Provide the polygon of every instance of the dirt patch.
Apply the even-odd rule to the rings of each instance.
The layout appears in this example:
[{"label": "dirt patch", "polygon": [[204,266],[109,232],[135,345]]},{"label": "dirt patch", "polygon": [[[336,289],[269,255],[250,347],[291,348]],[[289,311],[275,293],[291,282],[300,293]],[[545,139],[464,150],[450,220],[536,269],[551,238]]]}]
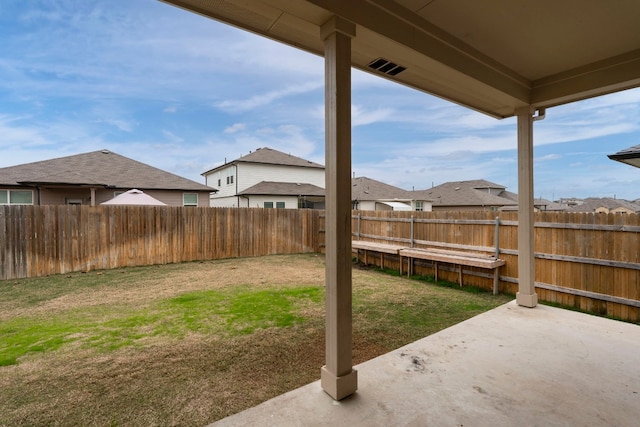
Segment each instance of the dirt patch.
[{"label": "dirt patch", "polygon": [[[324,259],[317,255],[304,255],[288,256],[278,256],[247,258],[154,266],[139,269],[123,269],[72,274],[63,276],[69,280],[75,280],[80,276],[110,278],[105,285],[79,289],[43,302],[35,307],[3,306],[0,320],[25,315],[46,315],[51,312],[95,306],[113,304],[144,306],[156,301],[172,297],[182,293],[203,290],[212,290],[241,285],[256,287],[277,283],[283,286],[324,285]],[[121,276],[116,280],[112,280],[114,276]]]}]

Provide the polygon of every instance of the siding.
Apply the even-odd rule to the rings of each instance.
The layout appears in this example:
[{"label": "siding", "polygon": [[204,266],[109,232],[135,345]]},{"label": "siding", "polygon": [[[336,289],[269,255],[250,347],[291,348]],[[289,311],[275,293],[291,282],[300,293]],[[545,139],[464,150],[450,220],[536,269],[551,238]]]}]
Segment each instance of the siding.
[{"label": "siding", "polygon": [[[289,166],[270,165],[247,163],[239,163],[236,171],[236,165],[231,165],[227,168],[222,169],[206,176],[206,184],[219,190],[219,192],[212,196],[212,199],[222,199],[236,194],[263,181],[287,182],[300,183],[309,183],[324,188],[325,184],[324,169]],[[234,172],[234,183],[227,185],[226,182],[227,171],[232,168]],[[217,187],[218,172],[220,172],[221,180],[221,186]]]},{"label": "siding", "polygon": [[250,202],[249,207],[256,208],[254,207],[263,208],[264,206],[264,202],[273,202],[274,207],[276,206],[276,202],[285,202],[285,209],[298,209],[298,198],[294,196],[252,196],[249,198]]},{"label": "siding", "polygon": [[[68,199],[81,199],[83,205],[90,205],[91,199],[91,191],[88,189],[41,189],[41,205],[65,205]],[[194,193],[198,194],[198,207],[209,207],[209,192],[197,191],[167,190],[142,190],[147,194],[157,199],[170,206],[183,206],[183,193]],[[121,192],[129,190],[127,189],[120,190],[108,189],[96,189],[96,206],[113,198],[116,192]],[[34,203],[37,199],[37,195],[34,195]]]}]

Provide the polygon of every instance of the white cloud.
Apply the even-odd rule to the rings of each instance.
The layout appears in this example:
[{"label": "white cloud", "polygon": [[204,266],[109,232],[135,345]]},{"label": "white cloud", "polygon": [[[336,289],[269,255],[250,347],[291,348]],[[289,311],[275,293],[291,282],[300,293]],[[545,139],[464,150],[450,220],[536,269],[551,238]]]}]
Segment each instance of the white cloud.
[{"label": "white cloud", "polygon": [[290,96],[303,94],[323,88],[323,81],[311,82],[302,84],[289,86],[278,90],[271,91],[257,95],[251,96],[250,98],[238,100],[227,100],[216,103],[215,106],[222,110],[235,113],[240,112],[245,112],[269,105],[276,101]]},{"label": "white cloud", "polygon": [[382,122],[387,121],[387,119],[391,117],[394,111],[389,108],[378,109],[367,111],[362,107],[357,105],[352,105],[351,109],[352,119],[352,126],[362,126],[367,125],[378,122]]},{"label": "white cloud", "polygon": [[162,134],[163,134],[166,140],[174,144],[180,144],[184,142],[184,138],[176,135],[174,133],[167,130],[162,130]]},{"label": "white cloud", "polygon": [[542,156],[534,158],[534,160],[537,162],[541,162],[545,161],[561,159],[562,157],[562,155],[558,154],[550,154]]},{"label": "white cloud", "polygon": [[234,123],[234,124],[226,128],[222,131],[226,134],[229,134],[238,132],[242,131],[246,129],[246,125],[243,123]]}]

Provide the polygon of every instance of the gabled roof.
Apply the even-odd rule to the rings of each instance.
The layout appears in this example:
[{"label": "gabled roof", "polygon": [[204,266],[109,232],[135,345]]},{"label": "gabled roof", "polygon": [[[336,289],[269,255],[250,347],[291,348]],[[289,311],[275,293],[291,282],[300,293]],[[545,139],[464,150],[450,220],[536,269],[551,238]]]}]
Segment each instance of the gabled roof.
[{"label": "gabled roof", "polygon": [[[366,201],[367,200],[416,200],[412,192],[369,178],[365,177],[352,178],[352,200]],[[421,199],[425,201],[429,199]]]},{"label": "gabled roof", "polygon": [[279,182],[263,181],[242,191],[237,195],[266,195],[289,196],[325,196],[325,191],[323,188],[307,183],[293,183]]},{"label": "gabled roof", "polygon": [[640,205],[634,203],[623,199],[605,198],[585,198],[582,204],[566,209],[570,212],[595,212],[599,208],[603,207],[612,210],[619,208],[624,208],[636,213],[640,212]]},{"label": "gabled roof", "polygon": [[210,187],[106,150],[85,153],[8,167],[0,168],[0,185],[14,186],[21,185],[64,186],[95,186],[125,189],[137,188],[144,189],[203,191],[213,192],[218,191]]},{"label": "gabled roof", "polygon": [[263,147],[249,153],[249,154],[236,159],[202,173],[202,175],[206,175],[217,170],[234,164],[243,163],[268,164],[272,165],[289,166],[324,169],[323,165],[289,154],[276,150],[267,147]]},{"label": "gabled roof", "polygon": [[432,188],[415,192],[432,201],[434,207],[441,206],[512,206],[517,205],[517,201],[513,199],[514,193],[508,192],[504,186],[480,179],[482,180],[458,181],[448,182]]},{"label": "gabled roof", "polygon": [[631,166],[640,167],[640,145],[636,145],[620,151],[614,154],[608,155],[610,159],[631,165]]}]

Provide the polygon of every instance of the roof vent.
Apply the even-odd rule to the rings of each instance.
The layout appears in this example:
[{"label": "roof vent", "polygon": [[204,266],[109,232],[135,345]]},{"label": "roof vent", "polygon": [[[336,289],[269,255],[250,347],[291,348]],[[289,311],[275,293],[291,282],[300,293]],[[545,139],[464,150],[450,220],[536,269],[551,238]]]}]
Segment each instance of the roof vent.
[{"label": "roof vent", "polygon": [[369,63],[368,66],[373,69],[379,71],[383,73],[391,76],[395,76],[405,70],[406,70],[406,67],[401,66],[383,58],[378,58]]}]

